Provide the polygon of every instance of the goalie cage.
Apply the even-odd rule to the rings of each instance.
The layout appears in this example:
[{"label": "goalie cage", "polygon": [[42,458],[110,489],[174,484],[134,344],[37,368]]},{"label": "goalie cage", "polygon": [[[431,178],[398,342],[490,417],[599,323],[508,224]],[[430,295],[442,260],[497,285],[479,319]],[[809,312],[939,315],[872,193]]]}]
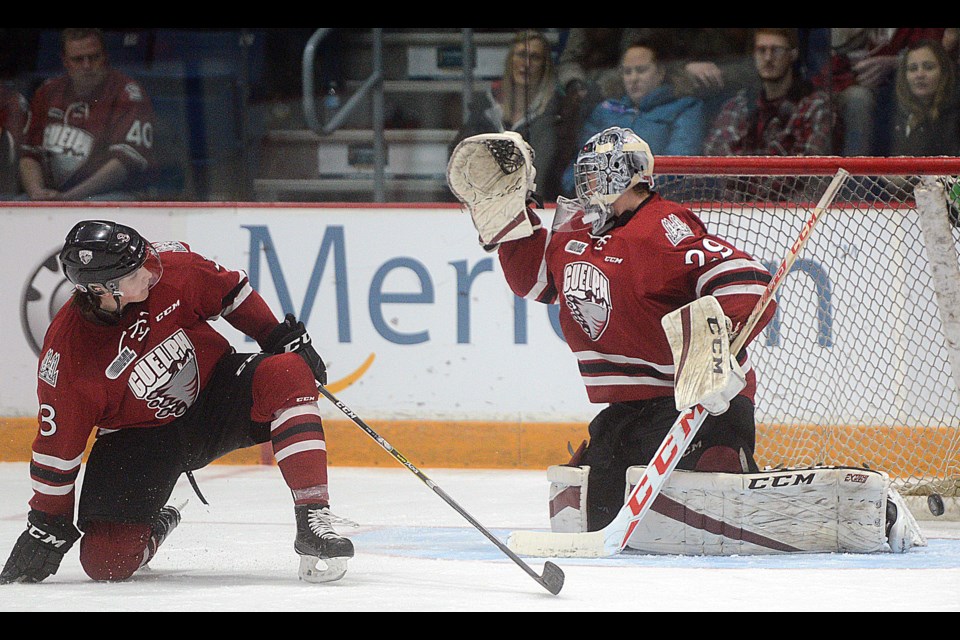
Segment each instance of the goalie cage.
[{"label": "goalie cage", "polygon": [[839,166],[852,173],[777,293],[778,312],[750,349],[758,373],[756,458],[762,469],[821,465],[858,466],[887,472],[917,518],[931,519],[940,496],[948,518],[957,519],[960,490],[960,391],[960,268],[958,264],[958,203],[954,201],[960,158],[696,157],[658,157],[657,190],[665,197],[682,202],[698,214],[710,230],[752,253],[773,271]]}]

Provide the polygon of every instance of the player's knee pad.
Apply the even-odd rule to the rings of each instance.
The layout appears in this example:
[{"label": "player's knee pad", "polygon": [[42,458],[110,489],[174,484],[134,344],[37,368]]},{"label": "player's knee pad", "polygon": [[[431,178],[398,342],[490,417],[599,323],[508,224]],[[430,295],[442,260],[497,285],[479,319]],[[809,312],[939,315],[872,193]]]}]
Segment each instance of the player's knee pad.
[{"label": "player's knee pad", "polygon": [[[751,555],[804,552],[832,552],[865,553],[887,550],[887,500],[895,492],[886,473],[866,469],[837,467],[816,467],[745,473],[710,473],[676,470],[629,540],[627,546],[644,552],[695,555]],[[637,466],[627,470],[628,492],[639,482],[645,468]]]},{"label": "player's knee pad", "polygon": [[315,378],[307,363],[297,353],[282,353],[264,358],[258,365],[254,374],[252,391],[253,399],[252,416],[254,420],[264,422],[272,420],[276,412],[286,407],[311,401],[317,401],[318,395]]},{"label": "player's knee pad", "polygon": [[147,524],[134,524],[93,521],[86,525],[80,546],[80,560],[83,570],[91,579],[101,581],[117,581],[127,579],[150,558],[148,545],[151,534],[151,527]]}]

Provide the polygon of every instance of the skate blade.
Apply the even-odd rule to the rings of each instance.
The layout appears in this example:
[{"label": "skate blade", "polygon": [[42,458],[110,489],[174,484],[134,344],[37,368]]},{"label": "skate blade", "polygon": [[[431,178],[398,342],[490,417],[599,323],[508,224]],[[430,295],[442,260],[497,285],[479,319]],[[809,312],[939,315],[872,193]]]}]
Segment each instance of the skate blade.
[{"label": "skate blade", "polygon": [[347,562],[348,558],[334,558],[322,559],[312,556],[301,556],[298,574],[301,580],[313,583],[322,583],[335,581],[340,579],[345,575],[347,568]]}]

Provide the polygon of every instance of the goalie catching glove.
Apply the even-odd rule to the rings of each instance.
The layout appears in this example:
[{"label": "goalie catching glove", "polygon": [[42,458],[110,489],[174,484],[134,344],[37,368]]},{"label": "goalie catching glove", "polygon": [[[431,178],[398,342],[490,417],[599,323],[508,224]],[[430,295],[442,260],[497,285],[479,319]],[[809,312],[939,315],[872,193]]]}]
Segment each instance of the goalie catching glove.
[{"label": "goalie catching glove", "polygon": [[502,242],[531,236],[536,229],[527,214],[527,204],[534,199],[536,170],[533,164],[534,151],[519,133],[509,132],[481,134],[466,138],[454,148],[447,166],[447,183],[452,193],[466,208],[470,214],[482,245],[487,249]]},{"label": "goalie catching glove", "polygon": [[279,323],[264,340],[261,344],[263,351],[270,354],[279,354],[287,352],[297,353],[304,359],[311,369],[317,381],[322,385],[327,385],[327,374],[325,364],[315,349],[302,321],[297,321],[295,315],[287,313],[283,322]]},{"label": "goalie catching glove", "polygon": [[730,349],[730,320],[725,315],[718,301],[712,296],[705,296],[664,316],[661,322],[672,351],[675,368],[675,399],[677,411],[682,411],[698,404],[702,406],[712,415],[719,415],[728,410],[730,401],[746,386],[746,378]]}]

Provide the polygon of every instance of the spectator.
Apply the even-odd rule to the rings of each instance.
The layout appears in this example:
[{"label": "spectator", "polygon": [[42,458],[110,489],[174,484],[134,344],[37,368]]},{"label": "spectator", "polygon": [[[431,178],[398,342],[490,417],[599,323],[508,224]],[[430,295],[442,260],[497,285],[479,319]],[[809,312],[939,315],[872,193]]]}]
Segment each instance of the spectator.
[{"label": "spectator", "polygon": [[769,155],[780,156],[809,155],[827,155],[832,153],[833,112],[828,94],[797,75],[794,68],[799,56],[799,44],[796,30],[760,28],[755,31],[753,53],[756,73],[760,83],[759,90],[742,89],[724,104],[707,134],[702,152],[706,155]]},{"label": "spectator", "polygon": [[756,84],[756,76],[750,56],[752,43],[750,29],[738,28],[719,29],[715,28],[697,28],[693,29],[664,29],[648,31],[669,32],[676,63],[671,66],[671,78],[679,95],[692,96],[703,100],[707,123],[715,116],[724,102],[742,89]]},{"label": "spectator", "polygon": [[899,56],[910,45],[924,39],[946,40],[953,37],[953,30],[937,28],[836,28],[831,30],[831,61],[815,79],[815,83],[834,94],[843,130],[841,154],[847,156],[885,155],[889,148],[890,121],[895,102],[893,84],[893,77]]},{"label": "spectator", "polygon": [[567,36],[563,43],[557,66],[558,80],[561,90],[561,100],[558,127],[558,147],[555,172],[560,176],[575,159],[579,151],[581,129],[586,119],[597,105],[605,99],[622,96],[624,89],[619,68],[620,60],[627,46],[642,36],[643,29],[603,28],[572,28],[567,30]]},{"label": "spectator", "polygon": [[556,70],[552,58],[550,43],[542,33],[532,30],[524,30],[516,33],[506,60],[502,80],[493,83],[489,92],[476,96],[470,105],[467,121],[457,134],[451,148],[464,138],[481,133],[501,132],[507,130],[519,132],[534,150],[539,195],[546,200],[554,201],[559,188],[559,179],[553,168],[556,151],[559,99]]},{"label": "spectator", "polygon": [[21,148],[20,171],[26,197],[32,200],[136,200],[145,197],[141,191],[154,176],[154,111],[150,100],[139,83],[110,66],[102,33],[97,29],[65,29],[62,34],[62,57],[66,74],[47,81],[36,90],[30,106],[33,115]]},{"label": "spectator", "polygon": [[622,93],[623,89],[618,68],[622,55],[629,44],[641,36],[642,29],[592,28],[571,28],[557,64],[558,80],[566,95],[577,97],[585,101],[584,114],[588,113],[597,104],[604,99],[617,97]]},{"label": "spectator", "polygon": [[898,65],[895,83],[897,106],[892,137],[892,155],[911,156],[960,155],[960,110],[956,85],[956,68],[947,51],[938,40],[922,40],[910,46]]},{"label": "spectator", "polygon": [[20,191],[18,171],[19,149],[30,115],[29,104],[25,97],[15,88],[11,84],[2,83],[0,87],[0,199],[17,195]]},{"label": "spectator", "polygon": [[[637,41],[628,46],[621,59],[620,70],[625,93],[620,99],[609,99],[602,102],[593,110],[580,131],[580,146],[597,133],[611,127],[630,129],[647,142],[655,155],[695,155],[700,152],[704,133],[703,101],[689,96],[678,97],[673,87],[667,80],[667,64],[662,54],[663,49],[656,37]],[[563,174],[563,194],[574,194],[574,165],[570,163]]]}]

